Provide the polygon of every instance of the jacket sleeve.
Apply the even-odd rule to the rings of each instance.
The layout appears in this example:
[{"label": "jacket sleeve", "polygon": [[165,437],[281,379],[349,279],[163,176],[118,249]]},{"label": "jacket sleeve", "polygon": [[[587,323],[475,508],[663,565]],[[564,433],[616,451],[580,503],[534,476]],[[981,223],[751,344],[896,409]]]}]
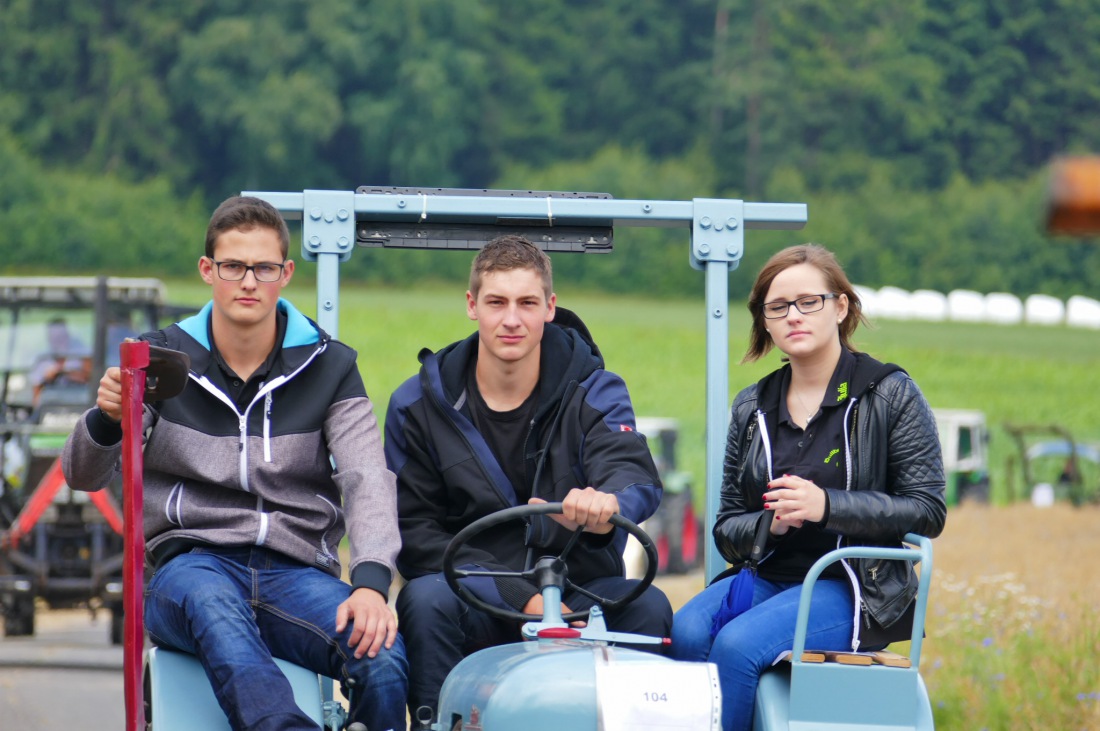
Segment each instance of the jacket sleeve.
[{"label": "jacket sleeve", "polygon": [[[121,457],[122,447],[120,426],[104,419],[98,407],[93,406],[78,421],[65,443],[61,458],[62,471],[67,484],[73,489],[92,492],[102,489],[121,476]],[[156,420],[156,411],[146,404],[143,409],[143,433],[147,434]]]},{"label": "jacket sleeve", "polygon": [[638,525],[653,515],[659,506],[663,490],[652,455],[644,436],[636,432],[636,421],[627,387],[621,377],[608,371],[599,371],[595,378],[585,384],[587,392],[584,402],[600,416],[587,427],[583,447],[583,469],[591,486],[601,491],[615,494],[618,500],[621,514]]},{"label": "jacket sleeve", "polygon": [[[733,404],[724,459],[720,504],[713,531],[713,536],[720,554],[730,563],[740,563],[749,557],[758,523],[764,514],[762,501],[750,502],[745,486],[738,478],[741,468],[741,461],[747,457],[740,452],[750,427],[755,430],[756,385],[747,388],[740,393]],[[745,469],[746,480],[752,473],[751,469]]]},{"label": "jacket sleeve", "polygon": [[[452,505],[444,476],[437,467],[427,428],[414,414],[420,403],[418,377],[413,377],[395,392],[390,401],[385,422],[385,453],[388,466],[397,476],[397,499],[402,548],[398,558],[398,570],[408,580],[442,572],[444,552],[456,533],[456,518],[450,517],[451,508],[462,509]],[[538,591],[536,586],[521,579],[501,578],[493,580],[476,578],[463,580],[463,585],[486,602],[507,609],[520,610]],[[492,554],[466,543],[455,557],[455,567],[514,572],[513,568],[496,560]],[[461,524],[466,525],[481,516],[472,516]]]},{"label": "jacket sleeve", "polygon": [[333,478],[341,494],[350,548],[350,578],[353,586],[371,588],[387,596],[396,565],[400,542],[397,520],[396,478],[386,465],[380,430],[371,400],[367,397],[356,365],[353,359],[343,377],[338,398],[328,407],[324,427],[325,440],[336,469]]},{"label": "jacket sleeve", "polygon": [[[829,490],[830,510],[826,529],[858,540],[884,542],[898,542],[910,531],[933,539],[942,532],[947,517],[944,496],[945,481],[940,444],[932,410],[913,380],[903,372],[897,372],[884,379],[866,399],[865,412],[871,412],[870,398],[884,399],[887,437],[884,442],[876,433],[870,437],[877,444],[864,446],[857,458],[885,460],[885,485],[860,485],[858,491]],[[874,470],[871,474],[882,474],[882,470]]]}]

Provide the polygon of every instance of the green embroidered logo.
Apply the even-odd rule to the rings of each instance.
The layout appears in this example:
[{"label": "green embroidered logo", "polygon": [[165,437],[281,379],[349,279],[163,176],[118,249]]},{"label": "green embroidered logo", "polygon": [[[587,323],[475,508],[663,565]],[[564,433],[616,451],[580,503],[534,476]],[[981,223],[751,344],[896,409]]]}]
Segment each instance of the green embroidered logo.
[{"label": "green embroidered logo", "polygon": [[848,397],[848,383],[844,382],[838,386],[838,392],[837,401],[838,403],[844,400]]},{"label": "green embroidered logo", "polygon": [[841,451],[838,449],[833,449],[824,460],[824,464],[828,464],[832,458]]}]

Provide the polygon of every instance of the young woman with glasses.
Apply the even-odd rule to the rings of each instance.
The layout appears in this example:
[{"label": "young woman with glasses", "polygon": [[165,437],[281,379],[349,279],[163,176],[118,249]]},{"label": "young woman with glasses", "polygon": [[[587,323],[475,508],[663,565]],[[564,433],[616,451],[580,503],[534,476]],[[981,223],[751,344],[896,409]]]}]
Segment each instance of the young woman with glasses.
[{"label": "young woman with glasses", "polygon": [[[750,729],[759,675],[792,648],[801,583],[813,563],[828,551],[848,545],[899,546],[901,537],[910,532],[935,537],[942,531],[946,515],[942,459],[932,411],[915,383],[901,367],[880,362],[856,350],[850,339],[863,317],[859,298],[833,254],[821,246],[809,244],[782,249],[767,262],[755,281],[748,304],[753,320],[745,361],[755,361],[776,347],[786,364],[736,396],[727,442],[720,507],[713,533],[720,553],[735,567],[747,560],[760,521],[771,521],[750,608],[723,624],[715,621],[737,569],[728,570],[674,615],[672,654],[679,659],[714,662],[718,667],[723,700],[723,729]],[[917,579],[909,563],[850,559],[827,568],[813,593],[806,648],[841,651],[878,649],[910,636]]]}]

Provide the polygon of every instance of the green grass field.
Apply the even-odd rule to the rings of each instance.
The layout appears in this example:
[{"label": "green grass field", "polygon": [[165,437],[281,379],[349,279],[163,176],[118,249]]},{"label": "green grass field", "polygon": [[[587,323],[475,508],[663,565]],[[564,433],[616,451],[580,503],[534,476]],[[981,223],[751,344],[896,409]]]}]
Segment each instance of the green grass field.
[{"label": "green grass field", "polygon": [[[1006,326],[980,324],[882,321],[856,332],[856,345],[878,358],[900,364],[915,378],[933,407],[984,410],[990,427],[990,464],[994,498],[1003,501],[1007,493],[1006,461],[1015,458],[1015,449],[1002,424],[1062,424],[1080,441],[1100,442],[1100,332],[1062,327]],[[679,467],[692,473],[698,486],[703,484],[705,405],[705,319],[702,291],[697,300],[671,300],[574,293],[559,290],[559,304],[580,313],[602,349],[609,368],[623,376],[629,386],[637,415],[678,418],[681,428]],[[436,350],[474,331],[474,324],[466,318],[462,284],[449,283],[406,289],[370,287],[347,283],[341,288],[340,338],[359,350],[361,372],[382,419],[392,390],[418,370],[417,352],[424,347]],[[777,350],[756,364],[738,365],[747,342],[749,319],[742,302],[731,305],[730,397],[780,364]],[[301,266],[287,294],[311,317],[317,312],[312,266]],[[197,280],[170,284],[173,301],[196,303],[204,301],[209,291]],[[1022,480],[1014,469],[1016,491]]]}]

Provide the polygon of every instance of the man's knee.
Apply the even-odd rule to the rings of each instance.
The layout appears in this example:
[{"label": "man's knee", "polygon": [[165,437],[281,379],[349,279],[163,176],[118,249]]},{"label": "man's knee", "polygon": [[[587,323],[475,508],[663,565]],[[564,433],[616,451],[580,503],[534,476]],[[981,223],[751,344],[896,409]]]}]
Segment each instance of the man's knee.
[{"label": "man's knee", "polygon": [[409,672],[403,637],[398,633],[391,648],[382,647],[374,658],[365,655],[360,659],[349,658],[348,673],[353,679],[353,685],[369,688],[390,690],[391,686],[399,685],[403,692],[407,685]]},{"label": "man's knee", "polygon": [[611,629],[663,637],[668,637],[671,631],[673,614],[670,602],[662,591],[651,585],[642,595],[615,613],[613,620],[614,624],[609,623]]},{"label": "man's knee", "polygon": [[396,608],[400,623],[404,626],[416,625],[422,622],[437,622],[456,623],[464,606],[462,602],[446,583],[441,574],[436,574],[416,578],[408,582],[401,590],[396,603]]}]

